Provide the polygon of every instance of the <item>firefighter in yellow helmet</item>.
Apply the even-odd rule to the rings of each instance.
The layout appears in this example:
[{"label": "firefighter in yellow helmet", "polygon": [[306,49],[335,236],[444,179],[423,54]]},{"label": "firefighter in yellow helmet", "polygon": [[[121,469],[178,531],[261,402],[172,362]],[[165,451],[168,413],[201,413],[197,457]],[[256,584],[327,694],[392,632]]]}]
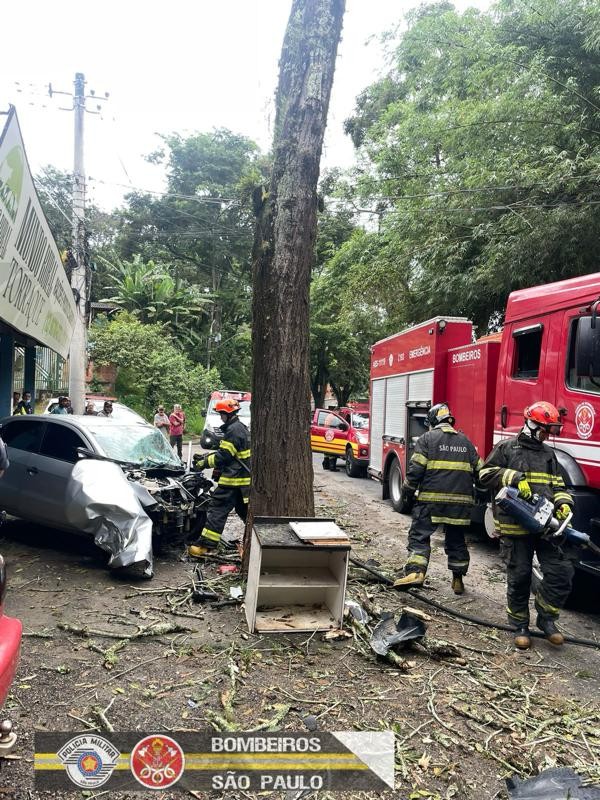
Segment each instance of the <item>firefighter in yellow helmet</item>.
[{"label": "firefighter in yellow helmet", "polygon": [[248,429],[240,420],[238,414],[240,407],[239,402],[232,398],[218,400],[214,408],[219,414],[223,423],[220,429],[223,435],[217,451],[195,458],[194,469],[213,468],[219,472],[218,484],[212,495],[208,508],[206,522],[198,542],[190,545],[188,551],[190,556],[200,558],[217,549],[228,515],[234,508],[242,520],[246,520],[251,480],[250,465],[251,461],[250,436]]},{"label": "firefighter in yellow helmet", "polygon": [[473,483],[482,462],[475,447],[468,437],[454,428],[455,420],[445,402],[431,406],[424,424],[430,429],[417,440],[402,489],[406,504],[411,506],[418,491],[408,538],[408,556],[404,569],[405,574],[393,584],[396,588],[405,589],[423,584],[428,566],[431,550],[430,539],[437,527],[443,526],[448,567],[452,574],[452,588],[455,594],[462,594],[464,590],[463,578],[469,567],[469,553],[465,542],[464,531],[470,525],[474,491]]}]

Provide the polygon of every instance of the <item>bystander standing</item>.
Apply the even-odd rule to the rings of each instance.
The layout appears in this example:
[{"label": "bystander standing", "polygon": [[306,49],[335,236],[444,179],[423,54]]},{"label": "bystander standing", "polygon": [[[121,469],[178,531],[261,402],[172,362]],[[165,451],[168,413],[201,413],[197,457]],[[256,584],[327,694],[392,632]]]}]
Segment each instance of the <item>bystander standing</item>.
[{"label": "bystander standing", "polygon": [[170,430],[170,423],[169,416],[165,413],[165,409],[163,405],[159,405],[156,413],[154,416],[154,426],[158,428],[165,437],[165,438],[169,438]]},{"label": "bystander standing", "polygon": [[179,458],[182,459],[182,451],[183,435],[185,431],[185,424],[186,418],[181,405],[179,404],[174,404],[173,410],[169,417],[170,427],[170,443],[172,447],[176,447]]}]

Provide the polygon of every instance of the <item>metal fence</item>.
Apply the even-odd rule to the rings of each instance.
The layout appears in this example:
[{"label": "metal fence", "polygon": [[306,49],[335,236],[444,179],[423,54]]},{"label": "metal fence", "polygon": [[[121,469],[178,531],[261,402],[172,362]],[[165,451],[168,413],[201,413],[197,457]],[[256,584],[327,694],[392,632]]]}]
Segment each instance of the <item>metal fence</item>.
[{"label": "metal fence", "polygon": [[[49,348],[38,346],[36,350],[36,397],[42,391],[53,396],[68,393],[69,377],[68,362]],[[13,369],[13,391],[21,393],[24,387],[24,348],[16,346]]]}]

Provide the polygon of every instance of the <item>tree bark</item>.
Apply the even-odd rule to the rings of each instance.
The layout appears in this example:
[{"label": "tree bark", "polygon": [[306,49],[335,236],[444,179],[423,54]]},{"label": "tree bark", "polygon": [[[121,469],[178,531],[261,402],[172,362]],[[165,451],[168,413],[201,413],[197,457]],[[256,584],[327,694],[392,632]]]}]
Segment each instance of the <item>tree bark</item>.
[{"label": "tree bark", "polygon": [[255,515],[290,516],[310,516],[314,514],[313,475],[309,435],[310,406],[309,347],[309,284],[316,232],[317,187],[321,154],[338,44],[346,0],[294,0],[283,44],[277,93],[272,173],[269,187],[258,215],[253,250],[253,386],[252,409],[252,484],[247,535]]}]

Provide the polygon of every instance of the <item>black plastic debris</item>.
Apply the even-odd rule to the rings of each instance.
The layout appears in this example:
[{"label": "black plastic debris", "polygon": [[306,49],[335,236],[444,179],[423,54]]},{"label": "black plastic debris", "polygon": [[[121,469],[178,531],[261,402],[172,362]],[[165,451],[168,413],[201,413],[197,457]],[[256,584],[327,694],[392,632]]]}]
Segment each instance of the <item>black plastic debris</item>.
[{"label": "black plastic debris", "polygon": [[566,768],[550,768],[533,778],[522,780],[516,777],[511,777],[506,780],[507,787],[511,800],[600,800],[600,787],[582,786],[582,779],[573,770]]},{"label": "black plastic debris", "polygon": [[403,611],[398,622],[395,622],[392,612],[385,612],[381,620],[374,629],[370,641],[370,645],[374,652],[384,657],[390,649],[399,649],[409,642],[422,639],[426,632],[426,626],[424,622],[408,612]]},{"label": "black plastic debris", "polygon": [[311,714],[307,716],[302,720],[305,726],[309,731],[313,731],[317,730],[318,726],[318,721],[316,716]]}]

